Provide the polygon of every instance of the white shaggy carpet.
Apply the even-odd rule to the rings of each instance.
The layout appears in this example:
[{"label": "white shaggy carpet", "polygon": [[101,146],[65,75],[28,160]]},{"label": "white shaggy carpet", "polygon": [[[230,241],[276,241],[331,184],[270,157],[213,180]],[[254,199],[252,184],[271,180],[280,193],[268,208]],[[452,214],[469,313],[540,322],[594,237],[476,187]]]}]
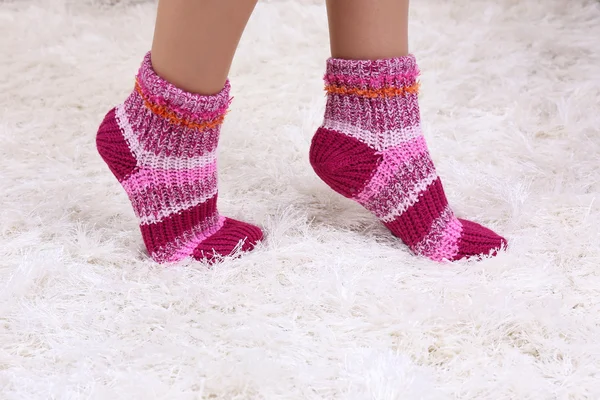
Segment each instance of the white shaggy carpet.
[{"label": "white shaggy carpet", "polygon": [[310,170],[307,155],[311,135],[321,121],[324,104],[321,79],[328,47],[324,5],[314,1],[273,1],[260,4],[247,29],[231,74],[235,100],[224,129],[220,151],[221,211],[263,226],[268,238],[256,252],[210,269],[196,261],[170,267],[157,266],[146,255],[128,199],[95,152],[94,131],[107,109],[123,99],[132,86],[134,72],[151,41],[155,4],[137,1],[25,0],[0,2],[0,399],[598,399],[600,394],[600,5],[596,0],[507,0],[413,1],[411,46],[422,66],[422,113],[431,150],[456,212],[496,229],[510,239],[510,249],[495,259],[445,266],[414,257],[364,210],[333,192]]}]

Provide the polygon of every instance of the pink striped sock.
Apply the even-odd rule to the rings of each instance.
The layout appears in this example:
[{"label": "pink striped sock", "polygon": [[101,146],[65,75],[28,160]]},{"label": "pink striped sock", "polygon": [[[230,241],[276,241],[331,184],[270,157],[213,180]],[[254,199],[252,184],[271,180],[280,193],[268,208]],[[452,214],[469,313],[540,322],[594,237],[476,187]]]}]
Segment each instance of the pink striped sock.
[{"label": "pink striped sock", "polygon": [[217,95],[205,96],[189,93],[179,89],[158,76],[152,68],[150,52],[144,59],[137,76],[135,89],[124,103],[109,111],[99,129],[97,136],[97,147],[100,154],[127,193],[139,222],[143,238],[151,257],[158,262],[173,262],[189,257],[213,261],[216,257],[229,255],[238,248],[243,251],[251,250],[263,235],[259,227],[221,216],[217,210],[217,176],[216,153],[221,125],[229,103],[229,81]]},{"label": "pink striped sock", "polygon": [[476,223],[456,218],[448,204],[440,179],[437,175],[420,128],[420,115],[418,103],[418,69],[414,56],[408,56],[384,60],[366,61],[328,59],[325,81],[328,95],[324,122],[314,136],[310,152],[310,160],[316,172],[328,185],[341,194],[358,202],[374,214],[415,253],[438,261],[493,254],[506,246],[506,240],[488,229]]}]

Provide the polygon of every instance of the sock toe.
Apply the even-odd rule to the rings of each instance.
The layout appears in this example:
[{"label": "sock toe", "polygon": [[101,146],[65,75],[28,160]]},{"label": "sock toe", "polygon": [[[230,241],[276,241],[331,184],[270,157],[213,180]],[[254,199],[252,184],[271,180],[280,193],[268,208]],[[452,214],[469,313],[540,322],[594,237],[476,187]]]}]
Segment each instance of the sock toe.
[{"label": "sock toe", "polygon": [[210,262],[216,261],[216,257],[223,257],[231,255],[242,240],[241,252],[251,251],[263,238],[263,233],[261,229],[254,225],[233,219],[227,218],[222,228],[197,246],[193,253],[193,257],[197,260],[207,260]]},{"label": "sock toe", "polygon": [[486,227],[471,221],[459,219],[463,228],[461,236],[458,245],[458,252],[453,260],[457,260],[477,256],[485,256],[490,255],[495,256],[499,250],[506,248],[507,244],[507,240]]}]

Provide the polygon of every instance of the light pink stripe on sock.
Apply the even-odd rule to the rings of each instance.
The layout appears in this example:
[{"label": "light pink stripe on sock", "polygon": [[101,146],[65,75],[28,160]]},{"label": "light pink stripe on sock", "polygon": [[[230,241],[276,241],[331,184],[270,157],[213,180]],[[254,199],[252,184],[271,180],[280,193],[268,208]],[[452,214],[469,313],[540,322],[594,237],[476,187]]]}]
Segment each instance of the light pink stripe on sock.
[{"label": "light pink stripe on sock", "polygon": [[[204,187],[188,185],[180,186],[172,186],[169,188],[159,187],[158,190],[145,190],[136,194],[135,198],[130,194],[130,199],[133,205],[135,213],[139,220],[141,225],[157,223],[172,215],[199,205],[211,199],[217,195],[217,188],[209,184]],[[144,199],[154,194],[164,206],[153,204],[144,203]]]},{"label": "light pink stripe on sock", "polygon": [[458,242],[462,232],[462,224],[454,215],[449,207],[445,213],[432,225],[432,229],[428,235],[415,247],[414,251],[418,254],[422,255],[436,261],[451,260],[458,254]]},{"label": "light pink stripe on sock", "polygon": [[365,187],[355,198],[358,202],[365,202],[380,192],[384,188],[390,185],[396,177],[398,170],[404,167],[407,162],[420,157],[428,152],[424,136],[418,136],[418,137],[382,152],[383,159],[369,182]]},{"label": "light pink stripe on sock", "polygon": [[216,160],[213,163],[195,168],[191,169],[182,169],[178,170],[166,169],[156,169],[144,167],[133,174],[126,180],[121,183],[128,193],[132,193],[139,192],[151,185],[162,184],[168,186],[186,184],[190,184],[212,178],[216,171]]},{"label": "light pink stripe on sock", "polygon": [[174,262],[190,256],[199,244],[213,235],[221,229],[225,223],[226,217],[220,216],[216,224],[213,226],[201,232],[190,232],[182,237],[175,239],[172,243],[168,244],[170,248],[162,249],[167,254],[172,254],[165,260],[168,262]]}]

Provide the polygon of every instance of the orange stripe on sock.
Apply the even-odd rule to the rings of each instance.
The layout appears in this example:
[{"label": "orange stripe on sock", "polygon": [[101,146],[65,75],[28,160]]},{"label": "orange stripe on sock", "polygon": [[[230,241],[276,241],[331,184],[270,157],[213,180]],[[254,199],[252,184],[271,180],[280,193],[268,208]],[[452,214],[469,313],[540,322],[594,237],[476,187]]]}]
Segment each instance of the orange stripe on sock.
[{"label": "orange stripe on sock", "polygon": [[182,118],[166,107],[164,106],[155,104],[151,102],[145,97],[139,84],[136,79],[135,89],[144,102],[144,104],[151,112],[164,118],[175,124],[188,128],[199,130],[199,131],[216,128],[222,124],[225,116],[224,114],[212,120],[199,123],[193,122]]},{"label": "orange stripe on sock", "polygon": [[409,86],[403,87],[387,87],[379,89],[361,89],[357,88],[332,85],[326,85],[325,90],[330,94],[353,95],[370,98],[386,98],[400,96],[407,94],[418,94],[420,84],[417,82]]}]

